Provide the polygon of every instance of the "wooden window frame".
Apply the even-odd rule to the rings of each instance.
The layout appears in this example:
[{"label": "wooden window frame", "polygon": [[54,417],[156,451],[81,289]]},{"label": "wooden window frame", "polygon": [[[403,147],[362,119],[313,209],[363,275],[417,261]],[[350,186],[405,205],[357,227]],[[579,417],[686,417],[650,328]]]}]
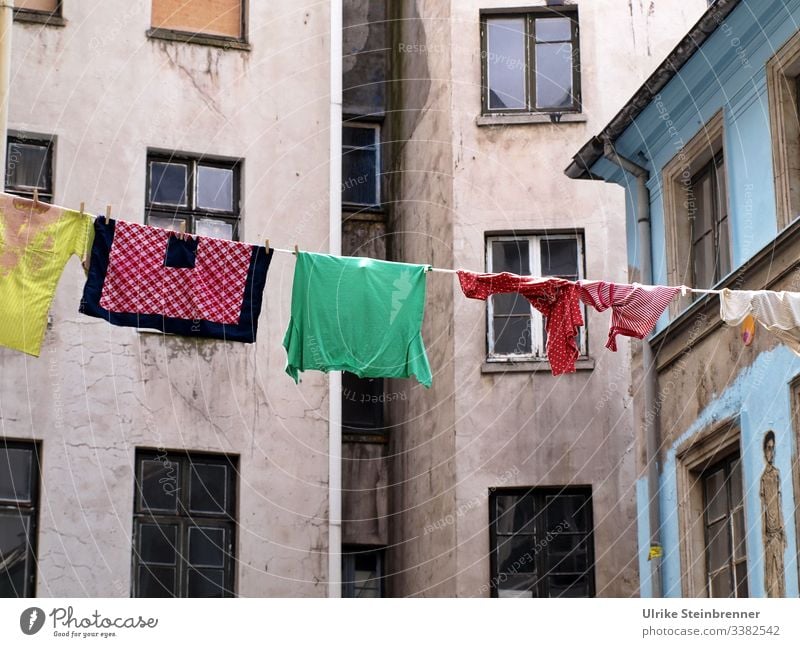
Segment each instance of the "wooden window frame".
[{"label": "wooden window frame", "polygon": [[[588,579],[589,597],[595,597],[595,565],[593,495],[591,486],[570,486],[514,487],[489,488],[490,577],[490,591],[493,598],[498,597],[499,576],[497,558],[498,541],[496,499],[499,496],[513,496],[520,498],[529,495],[534,497],[536,508],[533,533],[527,533],[532,537],[547,536],[545,515],[540,511],[545,509],[541,504],[545,497],[556,495],[569,496],[585,496],[588,504],[586,533],[580,532],[569,532],[565,534],[585,534],[588,570],[586,572]],[[536,572],[541,574],[531,597],[538,598],[548,597],[547,575],[551,572],[546,566],[546,560],[548,555],[547,544],[538,550],[538,543],[542,539],[534,539],[534,559],[536,563]]]},{"label": "wooden window frame", "polygon": [[[492,242],[509,242],[526,240],[528,244],[531,276],[540,276],[541,266],[540,242],[544,240],[576,240],[578,249],[578,275],[580,280],[585,277],[585,246],[583,233],[543,232],[539,231],[530,233],[494,233],[485,235],[486,268],[489,273],[497,272],[493,267]],[[494,323],[493,319],[494,307],[491,295],[487,300],[486,317],[486,363],[506,363],[540,361],[547,361],[544,337],[544,316],[530,305],[531,321],[531,353],[501,354],[494,352]],[[586,358],[588,354],[588,339],[587,326],[583,325],[579,332],[579,358]],[[586,312],[585,305],[581,304],[584,321],[586,323]]]},{"label": "wooden window frame", "polygon": [[[717,262],[716,252],[719,247],[721,224],[725,219],[729,228],[731,219],[727,209],[728,205],[721,205],[719,200],[720,196],[719,175],[721,165],[723,177],[726,175],[726,170],[723,151],[720,151],[692,176],[691,181],[692,193],[696,193],[695,188],[702,176],[708,176],[710,180],[712,189],[711,198],[711,234],[715,253],[714,262],[714,278],[711,285],[715,285],[731,272],[731,268],[721,268]],[[710,288],[711,286],[698,285],[696,255],[695,249],[698,241],[694,227],[697,218],[690,218],[690,241],[692,261],[692,285],[703,288]],[[728,244],[729,262],[731,253],[729,236]],[[726,201],[728,193],[726,181],[725,195]],[[724,210],[724,218],[720,216]],[[698,299],[701,295],[693,295]]]},{"label": "wooden window frame", "polygon": [[[727,173],[728,165],[725,158],[724,139],[724,113],[721,109],[703,125],[699,130],[663,168],[662,177],[664,220],[666,247],[667,281],[668,285],[679,285],[693,282],[694,265],[691,250],[691,242],[690,205],[686,195],[686,190],[697,171],[705,166],[711,159],[720,154]],[[670,317],[674,318],[693,302],[693,294],[685,296],[679,296],[672,300],[669,307]],[[734,238],[735,222],[728,216],[729,246]],[[730,215],[730,191],[726,191],[727,211]],[[688,270],[681,267],[681,263],[689,263]],[[733,270],[734,258],[731,252],[731,264]],[[726,187],[731,185],[726,176]]]},{"label": "wooden window frame", "polygon": [[[135,454],[133,517],[132,532],[131,597],[139,597],[138,567],[147,565],[140,562],[139,528],[144,524],[169,524],[178,526],[176,553],[176,597],[188,597],[188,573],[191,567],[188,562],[189,548],[188,541],[190,530],[198,525],[223,528],[229,532],[228,543],[223,562],[225,597],[236,597],[236,577],[238,529],[238,457],[233,455],[192,452],[181,450],[171,451],[137,448]],[[214,463],[230,467],[229,480],[225,485],[230,488],[228,507],[224,514],[190,511],[188,501],[185,506],[179,503],[176,507],[176,512],[146,509],[141,503],[142,493],[140,471],[141,463],[146,460],[160,460],[181,465],[176,492],[184,492],[178,497],[190,496],[191,462]]]},{"label": "wooden window frame", "polygon": [[0,442],[0,447],[6,448],[27,450],[32,452],[31,469],[31,502],[23,502],[8,500],[0,500],[0,511],[9,512],[16,512],[30,517],[30,525],[28,531],[27,570],[24,595],[18,597],[35,597],[38,560],[37,555],[41,481],[40,456],[41,458],[41,443],[29,440],[14,440],[2,438]]},{"label": "wooden window frame", "polygon": [[13,161],[8,151],[11,144],[30,144],[47,148],[47,177],[50,191],[39,190],[39,201],[52,203],[55,192],[55,175],[54,170],[55,160],[56,138],[48,135],[10,131],[6,138],[6,172],[4,186],[6,192],[12,194],[31,199],[34,195],[34,187],[22,186],[8,186],[8,165]]},{"label": "wooden window frame", "polygon": [[236,37],[198,32],[186,31],[162,27],[153,27],[151,21],[151,27],[145,32],[148,38],[174,41],[206,46],[217,47],[228,50],[242,50],[249,51],[248,30],[249,0],[240,0],[241,11],[240,22],[240,37]]},{"label": "wooden window frame", "polygon": [[[481,82],[481,116],[502,115],[548,115],[557,123],[561,114],[577,114],[582,112],[579,15],[577,6],[573,5],[480,10]],[[526,107],[513,109],[506,108],[496,109],[489,108],[488,57],[488,34],[486,24],[488,19],[501,18],[523,18],[525,22],[525,95]],[[531,44],[535,34],[535,19],[547,17],[559,17],[571,20],[572,70],[572,105],[567,108],[536,108],[536,75],[535,44]]]},{"label": "wooden window frame", "polygon": [[800,216],[800,99],[798,89],[800,85],[800,31],[785,42],[765,64],[765,74],[767,84],[776,206],[777,230],[782,230]]},{"label": "wooden window frame", "polygon": [[[187,221],[186,233],[195,233],[197,219],[210,218],[230,223],[233,227],[231,240],[241,240],[241,190],[243,159],[228,159],[187,154],[171,153],[152,149],[147,152],[146,165],[145,204],[145,224],[147,224],[151,216]],[[181,206],[151,202],[151,162],[185,164],[189,165],[189,175],[187,179],[187,206]],[[196,207],[197,179],[197,165],[220,168],[233,171],[232,200],[232,212]]]},{"label": "wooden window frame", "polygon": [[[708,597],[706,577],[706,547],[703,486],[702,475],[719,462],[735,454],[741,455],[741,432],[738,418],[732,418],[697,433],[679,446],[676,452],[680,564],[682,597]],[[745,500],[742,505],[747,519],[747,505]]]}]

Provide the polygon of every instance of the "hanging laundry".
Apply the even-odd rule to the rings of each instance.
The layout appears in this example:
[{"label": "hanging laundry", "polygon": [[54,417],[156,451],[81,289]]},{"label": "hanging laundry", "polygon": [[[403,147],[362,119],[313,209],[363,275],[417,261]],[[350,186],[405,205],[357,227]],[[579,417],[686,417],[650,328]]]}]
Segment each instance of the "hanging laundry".
[{"label": "hanging laundry", "polygon": [[243,243],[205,237],[180,235],[175,232],[128,222],[110,220],[106,225],[104,217],[98,217],[94,223],[95,235],[88,276],[80,308],[81,313],[104,319],[115,325],[148,328],[180,335],[250,343],[255,341],[265,282],[273,251]]},{"label": "hanging laundry", "polygon": [[720,294],[720,317],[727,325],[736,326],[745,321],[748,315],[752,315],[762,326],[776,336],[800,356],[800,293],[792,292],[750,291],[732,291],[724,288]]},{"label": "hanging laundry", "polygon": [[546,319],[546,329],[547,337],[546,352],[553,375],[575,372],[575,363],[579,354],[576,337],[583,322],[576,284],[565,279],[553,278],[536,278],[528,276],[520,276],[506,272],[497,274],[478,274],[463,270],[457,270],[461,288],[466,297],[483,300],[494,294],[518,293],[525,297]]},{"label": "hanging laundry", "polygon": [[425,266],[354,257],[345,257],[301,252],[297,254],[292,293],[291,317],[283,342],[287,355],[286,371],[297,383],[300,372],[308,370],[344,370],[361,377],[406,378],[414,375],[426,388],[431,386],[432,376],[421,332],[424,313],[426,283]]},{"label": "hanging laundry", "polygon": [[617,351],[616,336],[621,335],[642,339],[649,333],[680,289],[675,287],[631,285],[611,283],[603,281],[593,281],[579,280],[578,285],[580,299],[600,312],[612,307],[611,323],[606,347],[613,351]]},{"label": "hanging laundry", "polygon": [[48,314],[57,284],[67,262],[73,254],[83,258],[88,249],[91,232],[91,220],[89,216],[44,203],[0,193],[0,344],[35,356],[39,355],[46,328]]}]

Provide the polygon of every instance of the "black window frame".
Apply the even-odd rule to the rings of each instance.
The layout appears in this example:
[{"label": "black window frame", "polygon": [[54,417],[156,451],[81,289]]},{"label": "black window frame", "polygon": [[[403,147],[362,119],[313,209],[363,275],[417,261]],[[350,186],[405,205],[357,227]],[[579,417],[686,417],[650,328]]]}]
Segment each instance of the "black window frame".
[{"label": "black window frame", "polygon": [[[221,220],[232,225],[232,240],[237,241],[241,239],[241,189],[243,160],[198,155],[173,153],[151,149],[147,151],[146,166],[145,203],[145,224],[149,224],[151,216],[170,219],[175,223],[181,220],[186,220],[186,233],[196,234],[196,220],[206,218]],[[233,171],[232,190],[232,211],[217,210],[197,207],[196,203],[197,183],[197,166],[203,166]],[[173,205],[151,202],[152,171],[150,166],[154,163],[175,164],[184,164],[188,166],[186,206]],[[174,230],[180,228],[176,223]]]},{"label": "black window frame", "polygon": [[[739,503],[734,505],[732,469],[734,463],[739,463],[739,485],[744,488],[742,459],[739,452],[735,451],[703,470],[699,477],[702,489],[703,503],[702,517],[704,544],[704,571],[707,597],[712,597],[712,578],[725,570],[728,570],[733,595],[728,597],[749,597],[750,584],[747,575],[748,558],[746,543],[746,527],[743,489],[739,494]],[[712,572],[710,562],[710,545],[709,527],[724,518],[730,552],[724,566]],[[723,472],[726,501],[726,512],[724,517],[709,521],[709,503],[706,485],[709,478],[721,470]],[[744,536],[739,539],[736,535],[736,525],[734,519],[737,511],[743,516]],[[739,583],[737,575],[737,567],[744,565],[744,579],[745,595],[739,596]],[[736,550],[737,546],[743,547],[744,557],[737,557]]]},{"label": "black window frame", "polygon": [[[381,185],[382,177],[382,132],[383,128],[380,122],[361,119],[346,119],[342,125],[342,129],[349,128],[374,131],[373,144],[364,147],[346,145],[342,141],[342,209],[349,211],[382,211],[383,194]],[[374,149],[375,157],[375,203],[363,203],[344,200],[345,185],[349,178],[344,177],[344,159],[349,151],[361,150]]]},{"label": "black window frame", "polygon": [[377,566],[378,594],[376,597],[381,598],[385,597],[385,564],[386,560],[385,549],[382,547],[366,547],[351,545],[342,547],[342,598],[351,598],[362,597],[355,595],[357,582],[355,579],[355,558],[358,556],[364,556],[375,557]]},{"label": "black window frame", "polygon": [[[41,202],[52,203],[55,189],[54,182],[54,166],[56,138],[48,135],[18,132],[10,132],[6,138],[6,166],[4,180],[5,192],[30,199],[34,198],[34,191],[38,188],[38,198]],[[14,161],[11,154],[11,146],[17,144],[39,146],[47,149],[46,156],[46,180],[48,187],[36,187],[24,185],[15,185],[9,184],[9,167]]]},{"label": "black window frame", "polygon": [[[588,569],[579,575],[586,575],[589,593],[588,597],[595,597],[595,567],[593,499],[591,486],[544,486],[540,487],[515,487],[489,488],[490,577],[490,597],[498,597],[498,585],[502,574],[498,572],[498,537],[528,535],[532,537],[533,549],[528,551],[533,553],[533,559],[537,573],[541,573],[530,592],[532,598],[542,598],[549,597],[549,588],[548,577],[554,574],[552,570],[547,568],[547,562],[549,541],[545,541],[541,547],[537,548],[540,536],[546,539],[549,534],[553,536],[566,535],[585,535]],[[559,496],[580,496],[585,497],[587,529],[585,533],[569,531],[557,533],[548,533],[546,525],[546,497]],[[526,533],[498,534],[498,521],[496,501],[498,496],[513,496],[519,498],[532,497],[536,511],[532,525],[533,533]]]},{"label": "black window frame", "polygon": [[23,441],[4,439],[0,439],[0,448],[7,449],[27,450],[31,452],[31,473],[30,480],[31,494],[30,501],[8,500],[0,500],[0,511],[4,516],[9,513],[28,516],[30,520],[28,529],[27,550],[28,571],[25,578],[26,589],[23,595],[16,597],[36,597],[36,581],[38,566],[37,552],[41,482],[41,468],[40,464],[41,444],[36,441]]},{"label": "black window frame", "polygon": [[[511,114],[539,114],[550,115],[554,118],[562,114],[579,114],[583,111],[581,84],[580,41],[579,14],[577,6],[557,6],[559,7],[503,8],[480,10],[481,98],[481,112],[483,116]],[[491,108],[489,102],[488,62],[489,58],[487,21],[494,18],[523,18],[525,22],[525,108]],[[535,20],[539,18],[554,18],[556,17],[569,19],[571,23],[572,68],[572,103],[571,107],[537,108],[536,102]]]},{"label": "black window frame", "polygon": [[[176,568],[176,598],[188,597],[188,576],[192,566],[189,562],[189,536],[192,528],[205,527],[220,528],[228,531],[228,545],[225,550],[222,569],[224,573],[224,597],[236,597],[236,577],[238,529],[238,456],[190,451],[137,448],[135,453],[134,490],[132,536],[131,597],[140,597],[139,568],[148,566],[142,563],[140,541],[142,524],[157,525],[161,523],[177,526]],[[190,511],[190,493],[191,466],[194,462],[206,465],[222,465],[229,468],[226,486],[229,490],[227,510],[222,514]],[[175,513],[162,510],[151,510],[142,505],[141,466],[144,460],[163,461],[167,464],[176,464],[180,466],[176,484],[179,498]]]},{"label": "black window frame", "polygon": [[[695,204],[695,213],[690,213],[690,238],[689,238],[693,287],[710,289],[731,272],[733,263],[731,244],[731,220],[728,205],[728,190],[727,167],[724,156],[724,150],[719,150],[698,171],[691,176],[689,189]],[[697,184],[707,176],[711,181],[711,200],[710,209],[711,231],[697,237],[695,229],[696,221],[696,212],[700,198],[696,189]],[[701,284],[698,278],[696,245],[710,232],[714,253],[714,271],[710,285]],[[727,252],[727,266],[723,268],[722,245],[724,245]],[[727,232],[727,239],[722,241],[721,229],[724,222]],[[694,299],[701,298],[703,294],[694,294]],[[720,192],[720,183],[724,190]],[[712,259],[705,258],[706,263]]]}]

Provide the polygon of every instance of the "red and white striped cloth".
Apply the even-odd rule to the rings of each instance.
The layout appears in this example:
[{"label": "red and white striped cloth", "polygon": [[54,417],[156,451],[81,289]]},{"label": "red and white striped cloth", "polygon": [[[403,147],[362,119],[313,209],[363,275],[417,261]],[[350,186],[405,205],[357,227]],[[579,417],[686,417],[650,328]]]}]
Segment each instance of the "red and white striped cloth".
[{"label": "red and white striped cloth", "polygon": [[580,299],[600,312],[612,307],[611,324],[606,348],[617,351],[616,336],[621,335],[642,339],[649,333],[674,297],[680,291],[679,287],[633,285],[581,280],[577,282]]}]

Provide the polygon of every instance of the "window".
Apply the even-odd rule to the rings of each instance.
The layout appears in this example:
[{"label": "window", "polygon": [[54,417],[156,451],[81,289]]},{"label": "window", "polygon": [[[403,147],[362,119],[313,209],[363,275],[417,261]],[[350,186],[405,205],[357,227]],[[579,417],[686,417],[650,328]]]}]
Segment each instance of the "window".
[{"label": "window", "polygon": [[383,390],[384,380],[379,378],[360,378],[353,374],[343,371],[342,378],[342,417],[343,433],[347,434],[368,435],[382,435],[384,431],[384,407],[387,397]]},{"label": "window", "polygon": [[8,136],[7,143],[6,172],[6,192],[30,198],[34,196],[34,190],[38,189],[40,201],[52,203],[53,195],[53,139],[37,136],[20,135]]},{"label": "window", "polygon": [[[722,109],[701,126],[696,133],[663,168],[663,193],[668,285],[683,285],[706,289],[712,287],[730,273],[732,264],[730,223],[728,216],[726,170],[723,147],[724,121]],[[695,295],[675,298],[670,305],[670,313],[673,318],[690,304]]]},{"label": "window", "polygon": [[133,597],[232,597],[234,593],[236,472],[236,459],[224,456],[137,450],[133,540]]},{"label": "window", "polygon": [[36,17],[45,18],[53,17],[56,18],[61,16],[61,0],[14,0],[13,2],[15,17],[23,19]]},{"label": "window", "polygon": [[383,549],[364,549],[352,547],[343,549],[342,560],[342,598],[379,598],[384,596],[383,589]]},{"label": "window", "polygon": [[693,287],[710,288],[731,271],[730,239],[728,225],[727,196],[725,177],[725,167],[721,151],[691,178],[689,201],[693,271]]},{"label": "window", "polygon": [[346,205],[366,207],[378,207],[380,203],[380,127],[376,124],[350,124],[343,126],[342,141],[343,146],[342,155],[342,202]]},{"label": "window", "polygon": [[186,232],[206,236],[234,240],[239,238],[239,195],[241,162],[235,161],[226,161],[157,154],[149,154],[147,163],[146,220],[147,224],[177,231],[184,222]]},{"label": "window", "polygon": [[799,105],[800,91],[798,80],[800,76],[800,32],[797,32],[768,60],[765,67],[769,102],[770,129],[777,213],[777,227],[779,231],[795,221],[800,215],[800,129]]},{"label": "window", "polygon": [[705,471],[701,476],[704,495],[704,521],[706,556],[706,575],[709,597],[748,597],[744,510],[743,503],[741,462],[738,455],[733,455]]},{"label": "window", "polygon": [[490,514],[492,578],[491,587],[493,597],[592,597],[594,593],[593,523],[590,488],[566,488],[490,489]]},{"label": "window", "polygon": [[[509,272],[520,275],[551,276],[574,280],[583,279],[583,249],[581,236],[566,234],[544,234],[523,236],[492,236],[487,239],[487,270],[492,273]],[[487,307],[488,359],[496,361],[535,359],[545,359],[546,342],[545,321],[541,314],[520,294],[491,295]],[[579,333],[578,345],[581,355],[586,355],[586,332],[583,326]]]},{"label": "window", "polygon": [[152,0],[151,23],[154,31],[165,30],[192,35],[200,35],[226,39],[244,40],[244,0]]},{"label": "window", "polygon": [[482,13],[481,22],[482,39],[483,113],[536,112],[559,113],[580,111],[580,71],[577,9],[570,7],[541,8],[529,13]]},{"label": "window", "polygon": [[36,444],[28,442],[17,442],[0,440],[0,597],[31,597],[35,595],[36,555],[35,549],[39,488],[39,467],[38,450]]}]

